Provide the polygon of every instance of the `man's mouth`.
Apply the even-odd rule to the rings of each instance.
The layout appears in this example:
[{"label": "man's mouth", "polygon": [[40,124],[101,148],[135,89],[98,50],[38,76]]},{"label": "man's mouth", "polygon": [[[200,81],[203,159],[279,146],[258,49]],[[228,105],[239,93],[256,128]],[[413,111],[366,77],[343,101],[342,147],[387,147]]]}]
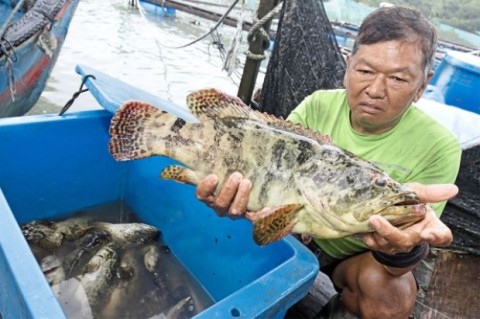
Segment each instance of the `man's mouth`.
[{"label": "man's mouth", "polygon": [[374,104],[366,103],[361,103],[360,106],[361,110],[365,113],[370,114],[377,114],[383,112],[383,109],[380,107]]}]

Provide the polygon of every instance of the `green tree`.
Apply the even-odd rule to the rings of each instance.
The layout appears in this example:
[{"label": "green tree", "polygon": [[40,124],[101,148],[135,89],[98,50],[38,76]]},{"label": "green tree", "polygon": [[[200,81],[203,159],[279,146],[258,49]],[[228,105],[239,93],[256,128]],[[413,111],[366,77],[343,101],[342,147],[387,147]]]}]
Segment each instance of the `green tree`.
[{"label": "green tree", "polygon": [[[480,33],[480,0],[408,0],[390,0],[389,2],[396,5],[400,5],[415,8],[419,10],[431,19],[435,18],[444,23],[463,30],[474,33]],[[382,1],[380,0],[355,0],[357,1],[375,7],[379,6]]]}]

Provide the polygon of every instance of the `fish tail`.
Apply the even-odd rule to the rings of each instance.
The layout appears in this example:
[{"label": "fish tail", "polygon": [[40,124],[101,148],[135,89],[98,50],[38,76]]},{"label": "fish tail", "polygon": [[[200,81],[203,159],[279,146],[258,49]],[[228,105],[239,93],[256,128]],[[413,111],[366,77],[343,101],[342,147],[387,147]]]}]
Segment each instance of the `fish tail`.
[{"label": "fish tail", "polygon": [[173,119],[173,116],[147,103],[136,101],[127,101],[117,111],[112,119],[110,127],[110,132],[111,138],[109,144],[109,148],[110,152],[115,159],[120,161],[132,159],[138,159],[148,157],[154,155],[154,144],[152,140],[152,134],[148,134],[151,127],[155,127],[157,120],[161,121],[162,115]]}]

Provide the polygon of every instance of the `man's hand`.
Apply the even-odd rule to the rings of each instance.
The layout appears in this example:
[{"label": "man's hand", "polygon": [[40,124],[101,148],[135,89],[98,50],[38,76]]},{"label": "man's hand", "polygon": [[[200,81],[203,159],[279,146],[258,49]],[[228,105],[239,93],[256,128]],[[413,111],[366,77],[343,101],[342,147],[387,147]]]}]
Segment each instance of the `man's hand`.
[{"label": "man's hand", "polygon": [[222,216],[228,216],[234,218],[242,216],[245,214],[252,185],[250,180],[244,178],[242,174],[238,172],[233,172],[222,186],[219,192],[215,197],[214,193],[218,185],[218,177],[215,175],[209,175],[202,180],[197,186],[196,193],[197,198],[205,203],[216,211],[217,215]]},{"label": "man's hand", "polygon": [[[424,218],[418,222],[404,229],[399,229],[390,224],[387,220],[380,216],[374,216],[370,217],[369,222],[370,226],[375,229],[375,232],[363,235],[364,242],[373,250],[377,250],[388,254],[392,254],[404,252],[409,252],[413,247],[418,245],[425,241],[434,246],[444,246],[450,244],[453,239],[451,231],[436,215],[433,209],[427,205],[418,205],[419,214],[424,213]],[[433,203],[447,200],[455,196],[458,192],[458,187],[452,184],[423,185],[416,183],[406,185],[414,191],[423,203]]]}]

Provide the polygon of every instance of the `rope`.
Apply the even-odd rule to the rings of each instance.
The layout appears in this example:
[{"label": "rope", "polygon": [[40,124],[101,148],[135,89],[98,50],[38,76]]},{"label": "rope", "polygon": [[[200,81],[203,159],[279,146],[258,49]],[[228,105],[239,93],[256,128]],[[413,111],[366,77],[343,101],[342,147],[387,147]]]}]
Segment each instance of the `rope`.
[{"label": "rope", "polygon": [[17,12],[23,5],[26,0],[20,0],[12,11],[8,17],[5,21],[1,29],[0,30],[0,38],[3,38],[3,36],[11,21]]},{"label": "rope", "polygon": [[266,55],[262,53],[260,54],[255,54],[251,52],[251,51],[247,49],[244,53],[248,58],[252,60],[259,61],[264,60],[266,57]]},{"label": "rope", "polygon": [[227,10],[222,16],[219,20],[208,32],[194,40],[184,45],[172,48],[183,48],[191,45],[201,40],[210,34],[217,29],[220,24],[222,24],[225,19],[228,15],[233,9],[235,7],[239,0],[234,0],[233,2]]},{"label": "rope", "polygon": [[13,102],[15,102],[15,93],[16,95],[15,80],[13,70],[13,61],[9,55],[7,58],[7,83],[9,88],[12,101]]},{"label": "rope", "polygon": [[[213,39],[213,42],[209,44],[208,49],[208,53],[210,56],[210,46],[214,46],[215,47],[219,50],[219,54],[221,59],[223,63],[225,63],[226,51],[221,39],[221,37],[217,30],[215,30],[211,35]],[[234,84],[238,86],[239,82],[241,78],[241,73],[236,69],[234,69],[232,73],[229,76],[232,80]],[[234,75],[238,78],[236,79],[235,79],[231,76]]]},{"label": "rope", "polygon": [[211,34],[212,38],[212,42],[208,45],[208,52],[210,56],[210,46],[212,46],[216,47],[219,51],[220,57],[223,62],[225,59],[226,52],[224,44],[222,42],[220,34],[219,35],[218,30],[216,30]]},{"label": "rope", "polygon": [[[258,33],[263,39],[263,49],[265,50],[269,47],[269,43],[270,39],[266,30],[265,29],[264,25],[273,18],[274,15],[278,13],[281,9],[283,2],[284,1],[280,1],[274,8],[254,24],[250,30],[248,34],[247,39],[249,43],[254,42]],[[258,54],[252,53],[248,48],[245,52],[248,58],[258,61],[262,60],[266,58],[265,54],[262,53]]]},{"label": "rope", "polygon": [[79,90],[73,94],[72,98],[69,100],[61,110],[58,115],[60,116],[64,114],[73,104],[80,94],[86,92],[90,90],[88,88],[84,89],[83,88],[88,78],[91,78],[96,79],[94,75],[88,74],[83,77],[82,80]]},{"label": "rope", "polygon": [[[7,85],[8,85],[12,101],[13,102],[15,102],[15,95],[16,91],[15,86],[15,81],[13,69],[13,65],[17,60],[17,58],[16,53],[13,46],[8,40],[4,39],[0,43],[0,52],[1,54],[2,52],[5,57],[7,68],[6,76],[7,78]],[[5,45],[5,44],[9,44],[8,45],[11,50],[11,53],[9,50]],[[0,66],[2,66],[5,64],[1,64]]]},{"label": "rope", "polygon": [[245,16],[246,2],[245,0],[242,0],[242,9],[240,17],[237,22],[236,30],[232,41],[227,52],[223,67],[222,69],[226,71],[228,76],[230,76],[236,67],[237,63],[238,50],[241,42],[242,27]]},{"label": "rope", "polygon": [[[17,60],[17,58],[15,50],[12,44],[9,40],[5,39],[3,39],[0,43],[0,52],[8,58],[13,56],[12,62],[16,62]],[[9,48],[6,47],[5,44],[8,44]],[[11,52],[9,51],[10,49],[11,51]]]},{"label": "rope", "polygon": [[46,12],[40,8],[34,8],[31,10],[39,13],[45,17],[50,23],[50,25],[48,29],[48,31],[52,31],[51,30],[55,21],[55,17],[50,15]]}]

